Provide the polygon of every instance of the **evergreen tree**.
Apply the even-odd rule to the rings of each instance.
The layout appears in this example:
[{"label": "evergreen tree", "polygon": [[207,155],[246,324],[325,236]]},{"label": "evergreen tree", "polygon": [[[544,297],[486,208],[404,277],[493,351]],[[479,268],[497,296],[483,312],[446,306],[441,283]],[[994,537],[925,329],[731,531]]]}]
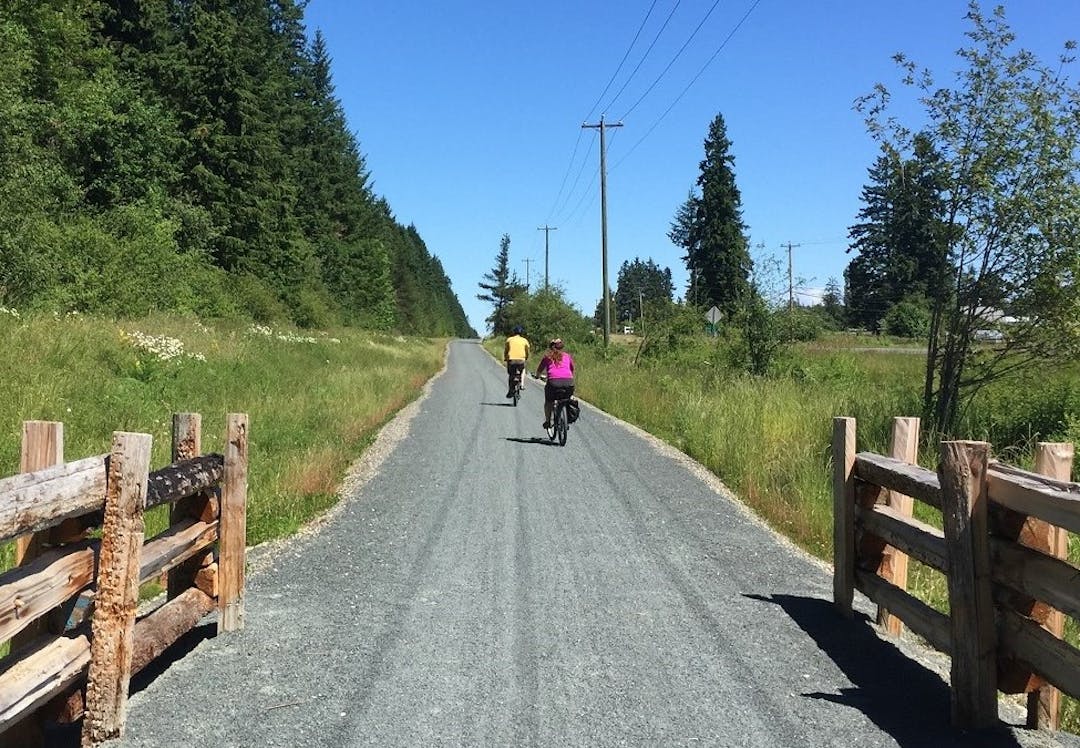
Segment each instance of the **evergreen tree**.
[{"label": "evergreen tree", "polygon": [[914,140],[913,157],[903,160],[895,151],[885,150],[869,171],[871,181],[862,191],[863,208],[859,212],[860,223],[850,227],[851,249],[859,252],[845,271],[848,317],[852,324],[875,331],[890,308],[907,298],[933,297],[942,292],[950,270],[945,247],[945,235],[939,158],[928,138],[918,135]]},{"label": "evergreen tree", "polygon": [[830,277],[825,287],[822,299],[822,309],[831,326],[838,329],[845,325],[846,313],[843,294],[836,279]]},{"label": "evergreen tree", "polygon": [[504,233],[500,240],[500,249],[496,256],[496,263],[492,270],[483,276],[484,280],[478,286],[487,293],[477,294],[478,299],[492,304],[493,308],[492,314],[485,320],[494,335],[503,335],[509,332],[510,326],[506,312],[506,308],[519,290],[519,285],[509,269],[509,257],[510,235]]},{"label": "evergreen tree", "polygon": [[752,267],[745,230],[741,215],[741,197],[734,178],[734,158],[730,152],[731,143],[726,134],[726,128],[722,115],[718,114],[710,125],[705,142],[705,156],[700,165],[700,173],[696,183],[701,193],[692,192],[677,213],[669,233],[671,240],[685,250],[684,260],[695,281],[695,288],[688,290],[692,303],[716,306],[731,319],[751,296],[750,275]]},{"label": "evergreen tree", "polygon": [[643,312],[642,306],[665,306],[673,300],[673,286],[670,268],[661,268],[652,260],[644,261],[636,258],[632,261],[624,261],[620,267],[617,278],[617,289],[613,296],[614,314],[612,318],[621,321],[639,319]]}]

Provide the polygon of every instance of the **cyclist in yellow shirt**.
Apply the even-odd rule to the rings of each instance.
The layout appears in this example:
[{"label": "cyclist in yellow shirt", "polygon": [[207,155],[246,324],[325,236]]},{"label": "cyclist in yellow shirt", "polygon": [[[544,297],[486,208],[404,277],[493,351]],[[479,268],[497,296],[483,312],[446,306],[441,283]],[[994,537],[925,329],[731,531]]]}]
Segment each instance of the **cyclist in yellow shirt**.
[{"label": "cyclist in yellow shirt", "polygon": [[520,380],[530,353],[530,343],[523,335],[524,331],[522,325],[517,325],[512,330],[513,334],[506,339],[504,350],[504,361],[506,365],[508,374],[508,387],[507,398],[513,398],[516,381]]}]

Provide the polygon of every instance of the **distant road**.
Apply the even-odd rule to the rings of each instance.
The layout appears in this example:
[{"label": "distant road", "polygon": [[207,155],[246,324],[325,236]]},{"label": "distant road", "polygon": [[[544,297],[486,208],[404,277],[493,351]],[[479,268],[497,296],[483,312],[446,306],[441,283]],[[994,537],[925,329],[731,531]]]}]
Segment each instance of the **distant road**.
[{"label": "distant road", "polygon": [[131,699],[125,746],[560,746],[1057,746],[1049,736],[1010,730],[964,738],[948,729],[949,694],[939,677],[876,635],[864,619],[848,623],[833,613],[829,571],[767,530],[688,463],[614,420],[586,407],[563,449],[541,439],[541,390],[531,383],[518,409],[507,405],[505,374],[475,342],[452,343],[448,370],[435,381],[405,437],[368,482],[319,530],[290,541],[249,577],[245,631],[203,641]]}]

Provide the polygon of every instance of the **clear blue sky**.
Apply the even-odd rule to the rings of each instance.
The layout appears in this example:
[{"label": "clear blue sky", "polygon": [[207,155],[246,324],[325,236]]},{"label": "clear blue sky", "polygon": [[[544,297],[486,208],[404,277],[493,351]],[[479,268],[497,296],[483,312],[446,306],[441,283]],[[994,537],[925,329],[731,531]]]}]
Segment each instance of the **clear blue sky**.
[{"label": "clear blue sky", "polygon": [[[955,53],[965,42],[967,0],[618,0],[552,0],[548,3],[313,0],[305,12],[309,31],[323,30],[332,59],[336,89],[369,168],[376,193],[386,197],[400,223],[413,224],[442,263],[473,326],[482,333],[490,308],[475,298],[482,275],[492,269],[502,233],[511,235],[510,268],[535,288],[544,271],[544,224],[558,228],[550,233],[550,278],[580,310],[591,316],[602,293],[597,131],[581,129],[582,122],[623,121],[608,139],[608,273],[613,289],[621,262],[639,257],[671,268],[680,297],[688,278],[678,250],[667,238],[670,221],[697,178],[707,126],[718,112],[725,118],[754,259],[774,257],[786,263],[786,242],[794,243],[794,275],[811,296],[831,277],[843,281],[847,231],[860,207],[859,194],[877,151],[852,103],[880,81],[899,90],[893,54],[899,51],[934,71],[939,83],[951,83],[960,63]],[[1053,63],[1067,39],[1080,37],[1080,0],[1013,0],[1004,4],[1018,43]]]}]

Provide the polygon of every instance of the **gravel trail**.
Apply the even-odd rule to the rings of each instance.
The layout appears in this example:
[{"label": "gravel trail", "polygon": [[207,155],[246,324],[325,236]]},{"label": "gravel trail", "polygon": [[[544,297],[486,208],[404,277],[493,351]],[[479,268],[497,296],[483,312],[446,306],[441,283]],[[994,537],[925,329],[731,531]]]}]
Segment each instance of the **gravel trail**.
[{"label": "gravel trail", "polygon": [[768,530],[697,465],[632,428],[586,406],[565,447],[549,446],[540,429],[542,394],[531,382],[519,408],[504,400],[506,375],[475,342],[451,343],[447,368],[379,451],[331,517],[303,535],[255,554],[247,586],[245,631],[202,640],[131,697],[124,746],[599,746],[1078,746],[1080,742],[1007,727],[978,735],[962,735],[948,728],[949,695],[932,661],[910,659],[914,644],[883,641],[865,619],[846,622],[833,613],[829,570]]}]

